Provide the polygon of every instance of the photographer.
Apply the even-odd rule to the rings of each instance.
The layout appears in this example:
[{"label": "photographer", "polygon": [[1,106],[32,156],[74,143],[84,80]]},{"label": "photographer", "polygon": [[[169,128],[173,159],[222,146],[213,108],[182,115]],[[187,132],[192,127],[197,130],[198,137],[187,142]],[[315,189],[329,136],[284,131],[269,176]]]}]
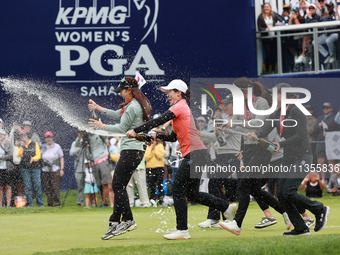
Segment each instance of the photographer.
[{"label": "photographer", "polygon": [[78,133],[78,137],[75,144],[76,147],[81,147],[86,148],[85,154],[85,158],[93,162],[93,174],[95,178],[98,187],[102,186],[102,208],[108,207],[107,200],[108,196],[110,201],[111,207],[113,207],[114,201],[113,202],[114,197],[111,182],[111,177],[110,173],[111,169],[108,158],[109,154],[107,145],[106,138],[95,134],[91,134],[84,131]]},{"label": "photographer", "polygon": [[[85,166],[83,163],[85,160],[85,151],[83,147],[81,146],[76,146],[77,139],[72,144],[69,152],[70,156],[75,158],[74,163],[74,171],[77,187],[77,205],[79,206],[83,206],[84,202],[84,195],[85,175]],[[82,131],[78,130],[78,138],[80,139],[81,132]]]}]

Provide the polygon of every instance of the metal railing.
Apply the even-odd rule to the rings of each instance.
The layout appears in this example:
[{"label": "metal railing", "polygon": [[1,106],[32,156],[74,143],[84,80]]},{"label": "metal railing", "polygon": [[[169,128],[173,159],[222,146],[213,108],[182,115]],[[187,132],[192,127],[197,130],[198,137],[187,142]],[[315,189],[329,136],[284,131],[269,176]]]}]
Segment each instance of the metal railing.
[{"label": "metal railing", "polygon": [[[329,72],[340,71],[340,64],[337,68],[334,64],[332,69],[325,69],[321,68],[320,64],[319,47],[319,35],[325,33],[340,33],[340,21],[329,21],[325,22],[320,22],[304,24],[276,26],[267,31],[257,31],[257,37],[256,35],[257,43],[258,72],[258,76],[265,75],[271,75],[269,74],[262,74],[262,64],[263,60],[262,47],[262,39],[276,38],[277,42],[277,57],[278,71],[275,75],[291,74],[312,73]],[[282,38],[286,37],[295,36],[305,36],[307,35],[313,35],[313,44],[312,42],[313,50],[314,70],[305,71],[287,72],[283,73],[282,56]],[[275,35],[271,36],[267,35],[265,36],[261,36],[262,33],[275,32]],[[329,27],[339,27],[335,29],[329,29]],[[336,46],[336,51],[340,50]]]}]

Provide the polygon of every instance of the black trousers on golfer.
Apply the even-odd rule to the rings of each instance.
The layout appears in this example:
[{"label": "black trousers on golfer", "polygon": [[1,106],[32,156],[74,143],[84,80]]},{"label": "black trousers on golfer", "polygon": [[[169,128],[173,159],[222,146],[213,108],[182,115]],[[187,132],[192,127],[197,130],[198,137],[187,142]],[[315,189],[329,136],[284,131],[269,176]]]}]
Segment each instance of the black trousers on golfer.
[{"label": "black trousers on golfer", "polygon": [[[225,178],[214,178],[217,176],[209,176],[209,181],[208,186],[209,194],[210,194],[227,201],[227,193],[236,192],[237,188],[233,186],[237,180],[229,179],[227,178],[232,174],[226,174]],[[220,154],[216,156],[214,163],[223,166],[227,166],[229,165],[235,167],[238,171],[240,167],[240,162],[234,154],[230,153],[226,154]],[[209,208],[207,219],[220,220],[220,214],[222,213],[223,221],[225,218],[223,215],[223,211],[220,211],[210,206]],[[228,194],[230,196],[236,197],[236,194]],[[223,186],[225,189],[225,195],[222,190]]]},{"label": "black trousers on golfer", "polygon": [[144,155],[144,151],[136,150],[122,150],[120,156],[116,166],[112,183],[112,187],[114,192],[114,204],[113,213],[110,217],[110,222],[119,222],[124,221],[133,220],[133,216],[131,210],[127,193],[126,188],[130,180],[133,173],[142,160]]},{"label": "black trousers on golfer", "polygon": [[[239,227],[241,227],[249,205],[250,199],[250,194],[254,197],[262,209],[269,207],[264,205],[266,204],[272,207],[281,214],[285,212],[284,207],[281,206],[278,200],[267,191],[262,190],[262,186],[268,181],[268,179],[258,178],[249,178],[246,176],[241,176],[244,178],[240,179],[239,194],[239,206],[236,214],[234,219]],[[243,153],[244,161],[244,166],[257,166],[269,164],[271,153],[260,145],[253,144],[255,145],[245,145]],[[256,177],[254,174],[252,177]]]},{"label": "black trousers on golfer", "polygon": [[224,211],[228,208],[229,204],[226,200],[218,198],[210,194],[202,192],[199,192],[200,178],[190,178],[190,172],[191,166],[194,168],[195,163],[202,162],[208,163],[208,154],[206,150],[198,150],[190,153],[186,155],[180,166],[177,171],[173,185],[173,193],[174,205],[176,214],[177,230],[187,230],[187,203],[186,196],[189,200],[211,207],[213,207],[220,211]]},{"label": "black trousers on golfer", "polygon": [[[319,215],[322,211],[324,205],[320,202],[312,200],[302,194],[296,193],[304,177],[300,178],[279,178],[278,183],[277,192],[279,200],[285,208],[290,220],[294,226],[297,231],[302,231],[308,229],[302,218],[300,214],[302,208],[307,209],[315,215]],[[308,164],[312,163],[313,158],[311,154],[306,154],[295,160],[296,161],[291,164],[296,166],[296,169],[300,169],[300,165]]]}]

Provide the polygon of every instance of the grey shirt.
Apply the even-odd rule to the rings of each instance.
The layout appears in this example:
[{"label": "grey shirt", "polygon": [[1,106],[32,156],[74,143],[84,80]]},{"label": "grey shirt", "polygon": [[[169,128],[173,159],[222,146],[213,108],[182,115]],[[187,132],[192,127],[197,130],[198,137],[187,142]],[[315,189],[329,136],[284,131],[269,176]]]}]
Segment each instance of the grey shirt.
[{"label": "grey shirt", "polygon": [[[217,155],[230,153],[237,154],[241,149],[241,135],[239,134],[233,133],[233,129],[236,131],[242,132],[243,128],[236,126],[235,128],[231,129],[224,129],[223,135],[225,139],[225,145],[221,146],[218,143],[217,150]],[[214,132],[203,131],[202,130],[201,135],[203,142],[213,142],[217,141],[216,133]]]},{"label": "grey shirt", "polygon": [[[268,115],[257,115],[247,110],[246,114],[244,115],[249,116],[249,121],[245,120],[245,116],[239,115],[235,116],[235,121],[233,117],[234,125],[238,126],[242,126],[245,133],[258,131],[261,127],[257,127],[262,124],[262,120],[265,125]],[[256,97],[254,104],[254,108],[258,110],[268,110],[269,108],[268,102],[263,98],[261,97]],[[259,142],[251,140],[250,137],[246,136],[244,138],[244,144],[256,144]],[[252,120],[250,124],[249,123],[250,120]]]},{"label": "grey shirt", "polygon": [[[121,133],[125,134],[129,130],[133,129],[143,124],[143,114],[142,107],[136,99],[133,99],[125,108],[123,115],[121,116],[122,109],[117,110],[113,110],[105,109],[103,114],[111,119],[120,120],[120,123],[113,125],[106,125],[105,131],[116,133]],[[120,151],[127,150],[143,150],[143,143],[135,139],[128,138],[124,135],[121,140]]]},{"label": "grey shirt", "polygon": [[69,152],[70,156],[75,158],[74,163],[75,172],[77,173],[81,173],[85,172],[85,168],[84,163],[85,157],[81,147],[77,147],[76,145],[76,141],[78,140],[74,140],[72,144]]},{"label": "grey shirt", "polygon": [[[108,149],[108,147],[106,141],[106,137],[100,136],[96,134],[88,134],[89,138],[90,148],[92,156],[92,158],[90,159],[95,161],[104,157],[108,155],[109,154]],[[82,138],[81,141],[78,137],[76,140],[75,146],[79,147],[83,147],[82,146],[84,142]]]}]

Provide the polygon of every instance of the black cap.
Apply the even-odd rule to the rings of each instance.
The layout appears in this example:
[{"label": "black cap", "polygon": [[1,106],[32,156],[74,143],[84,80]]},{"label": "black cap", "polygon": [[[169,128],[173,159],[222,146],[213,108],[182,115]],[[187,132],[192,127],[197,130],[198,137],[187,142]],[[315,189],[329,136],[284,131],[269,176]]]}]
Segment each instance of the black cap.
[{"label": "black cap", "polygon": [[311,105],[304,105],[304,107],[308,110],[314,110]]},{"label": "black cap", "polygon": [[125,76],[121,81],[118,87],[115,89],[114,90],[115,93],[119,93],[120,91],[124,89],[138,87],[138,83],[137,82],[133,84],[128,83],[125,79]]},{"label": "black cap", "polygon": [[232,94],[230,94],[226,96],[226,99],[225,97],[222,101],[221,99],[222,104],[226,105],[232,103],[233,103],[233,98]]},{"label": "black cap", "polygon": [[331,7],[335,6],[334,5],[331,1],[330,3],[326,3],[326,6]]}]

